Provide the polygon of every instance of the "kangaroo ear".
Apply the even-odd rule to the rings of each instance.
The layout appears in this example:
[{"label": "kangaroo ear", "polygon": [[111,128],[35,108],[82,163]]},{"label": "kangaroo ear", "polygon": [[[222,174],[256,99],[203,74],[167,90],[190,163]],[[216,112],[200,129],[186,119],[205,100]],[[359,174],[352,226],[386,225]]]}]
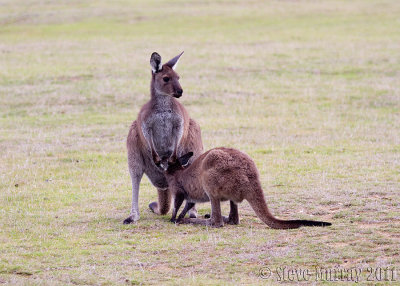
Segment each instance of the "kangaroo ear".
[{"label": "kangaroo ear", "polygon": [[153,52],[150,59],[150,63],[153,73],[156,73],[160,71],[162,67],[161,62],[161,57],[157,52]]},{"label": "kangaroo ear", "polygon": [[190,152],[184,155],[179,158],[178,159],[179,163],[183,166],[186,166],[188,163],[190,159],[193,155],[193,152]]},{"label": "kangaroo ear", "polygon": [[164,65],[166,65],[175,70],[175,69],[177,66],[179,60],[181,56],[184,52],[182,51],[181,53],[170,60]]}]

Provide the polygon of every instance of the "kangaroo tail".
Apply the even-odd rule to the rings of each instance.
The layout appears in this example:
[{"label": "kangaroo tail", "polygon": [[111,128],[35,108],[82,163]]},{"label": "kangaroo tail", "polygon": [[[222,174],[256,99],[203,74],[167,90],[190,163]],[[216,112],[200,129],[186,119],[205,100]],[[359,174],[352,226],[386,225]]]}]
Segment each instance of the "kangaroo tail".
[{"label": "kangaroo tail", "polygon": [[283,220],[275,218],[270,212],[268,208],[263,194],[262,189],[254,191],[252,195],[246,198],[250,205],[253,209],[258,217],[266,224],[270,227],[276,229],[291,229],[298,228],[302,226],[322,226],[322,227],[332,225],[328,222],[319,221],[303,220]]}]

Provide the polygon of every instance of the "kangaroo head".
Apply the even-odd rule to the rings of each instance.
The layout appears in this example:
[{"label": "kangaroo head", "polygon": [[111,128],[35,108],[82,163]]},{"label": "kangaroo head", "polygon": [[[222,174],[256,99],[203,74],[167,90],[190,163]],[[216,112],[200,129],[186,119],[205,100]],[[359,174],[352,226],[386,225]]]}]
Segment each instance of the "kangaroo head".
[{"label": "kangaroo head", "polygon": [[193,155],[193,152],[188,152],[188,153],[174,160],[169,160],[168,162],[167,173],[172,174],[178,170],[182,170],[186,168],[184,167],[187,167],[190,159]]},{"label": "kangaroo head", "polygon": [[171,158],[168,160],[162,160],[157,154],[153,153],[153,160],[156,166],[163,170],[164,171],[168,174],[174,174],[174,173],[179,170],[183,170],[186,166],[187,168],[190,159],[193,155],[193,152],[188,152],[188,153],[178,158]]},{"label": "kangaroo head", "polygon": [[174,70],[178,63],[179,59],[183,53],[183,52],[176,56],[166,63],[162,65],[161,57],[158,53],[154,52],[151,56],[150,60],[150,64],[152,69],[152,85],[156,93],[159,94],[171,96],[178,98],[182,96],[183,92],[182,88],[179,82],[179,76]]}]

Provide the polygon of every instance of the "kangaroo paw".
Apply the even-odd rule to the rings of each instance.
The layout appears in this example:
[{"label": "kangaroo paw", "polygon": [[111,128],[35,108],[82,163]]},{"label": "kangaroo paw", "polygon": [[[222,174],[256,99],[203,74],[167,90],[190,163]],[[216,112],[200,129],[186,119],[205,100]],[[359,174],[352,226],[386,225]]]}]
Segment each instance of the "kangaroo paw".
[{"label": "kangaroo paw", "polygon": [[224,224],[223,220],[219,222],[214,221],[211,219],[207,219],[207,225],[212,227],[215,228],[223,227],[224,225]]},{"label": "kangaroo paw", "polygon": [[232,225],[236,225],[239,224],[239,221],[231,217],[223,216],[223,219],[224,223]]},{"label": "kangaroo paw", "polygon": [[133,215],[131,215],[123,221],[123,224],[128,224],[135,223],[138,219],[137,217],[136,221]]},{"label": "kangaroo paw", "polygon": [[194,224],[191,220],[193,219],[187,218],[178,218],[178,221],[177,219],[176,223],[181,224]]},{"label": "kangaroo paw", "polygon": [[157,214],[159,213],[158,208],[158,204],[157,202],[153,202],[149,204],[149,207],[152,212]]},{"label": "kangaroo paw", "polygon": [[198,214],[196,209],[195,207],[191,207],[193,208],[189,210],[189,218],[197,218]]}]

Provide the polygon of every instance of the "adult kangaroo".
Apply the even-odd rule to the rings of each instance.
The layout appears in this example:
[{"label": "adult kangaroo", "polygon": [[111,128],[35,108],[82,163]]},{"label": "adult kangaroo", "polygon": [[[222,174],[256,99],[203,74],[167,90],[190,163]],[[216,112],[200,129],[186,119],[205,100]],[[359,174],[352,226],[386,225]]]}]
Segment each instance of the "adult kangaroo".
[{"label": "adult kangaroo", "polygon": [[[187,202],[185,208],[179,216],[177,221],[219,227],[223,226],[224,222],[230,224],[238,224],[239,222],[237,203],[247,200],[259,218],[271,228],[280,229],[291,229],[303,226],[328,226],[332,224],[328,222],[305,220],[283,220],[275,218],[270,212],[267,206],[259,178],[259,173],[253,160],[247,155],[235,149],[221,147],[209,150],[198,157],[189,167],[185,168],[194,153],[190,152],[180,157],[173,162],[170,160],[165,174],[175,203],[173,215],[173,219],[182,203],[185,198]],[[195,218],[183,219],[187,211],[197,202],[204,202],[210,200],[212,208],[210,219],[201,219]],[[220,201],[230,200],[230,212],[229,217],[222,217],[221,212]],[[153,148],[152,151],[155,164],[161,166],[161,159]]]},{"label": "adult kangaroo", "polygon": [[[137,221],[140,217],[138,204],[139,188],[140,183],[143,173],[147,175],[151,182],[158,189],[158,202],[153,202],[149,204],[150,209],[157,214],[165,214],[170,210],[171,197],[167,181],[163,172],[154,164],[151,152],[152,144],[164,165],[171,157],[175,158],[190,151],[194,151],[194,157],[199,156],[203,151],[200,127],[194,120],[190,118],[185,108],[175,99],[182,96],[183,92],[182,88],[179,82],[179,76],[174,70],[183,52],[162,65],[161,60],[161,56],[155,52],[151,55],[150,62],[152,71],[150,88],[151,98],[141,109],[136,120],[131,125],[127,139],[128,160],[129,170],[132,182],[132,204],[130,216],[124,220],[123,224],[127,224]],[[191,216],[196,217],[195,211],[194,207]]]}]

